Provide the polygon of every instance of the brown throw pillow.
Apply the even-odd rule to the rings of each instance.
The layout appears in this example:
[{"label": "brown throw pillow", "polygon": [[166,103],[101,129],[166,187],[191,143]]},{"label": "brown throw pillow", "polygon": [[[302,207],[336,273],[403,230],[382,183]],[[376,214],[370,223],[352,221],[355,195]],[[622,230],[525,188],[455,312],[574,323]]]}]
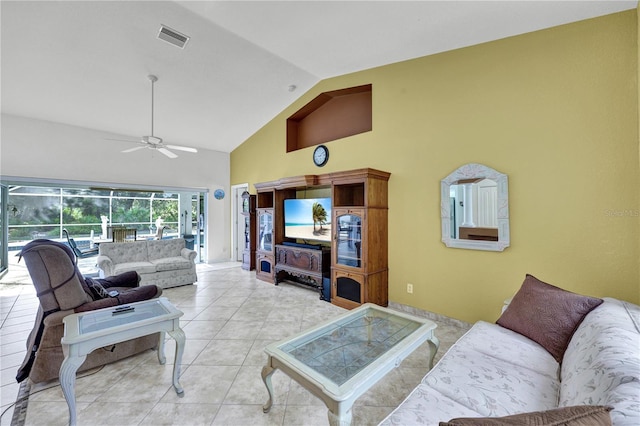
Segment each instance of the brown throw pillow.
[{"label": "brown throw pillow", "polygon": [[572,406],[544,411],[525,413],[497,418],[459,418],[453,419],[448,422],[440,422],[438,426],[509,426],[507,425],[522,426],[532,425],[539,426],[612,426],[609,412],[613,408],[606,406]]},{"label": "brown throw pillow", "polygon": [[507,308],[498,320],[497,324],[524,335],[542,346],[560,363],[571,338],[578,326],[589,312],[601,304],[604,300],[573,293],[543,282],[531,275],[527,274],[525,280]]}]

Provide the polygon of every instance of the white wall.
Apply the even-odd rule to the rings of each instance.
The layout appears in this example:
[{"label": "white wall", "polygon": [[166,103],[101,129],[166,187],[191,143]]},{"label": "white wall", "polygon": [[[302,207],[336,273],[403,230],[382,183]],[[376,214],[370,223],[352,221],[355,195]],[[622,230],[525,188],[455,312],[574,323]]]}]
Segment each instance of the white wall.
[{"label": "white wall", "polygon": [[[170,159],[159,153],[146,149],[127,154],[119,152],[136,145],[131,143],[108,140],[104,138],[115,138],[136,139],[129,136],[116,135],[94,130],[10,115],[2,114],[0,146],[0,175],[42,179],[83,181],[120,185],[147,185],[159,187],[208,189],[207,239],[208,243],[207,262],[230,260],[230,196],[217,201],[212,194],[217,189],[223,189],[227,195],[230,191],[230,157],[228,153],[200,149],[197,154],[179,152],[179,158]],[[181,141],[171,141],[177,144]]]}]

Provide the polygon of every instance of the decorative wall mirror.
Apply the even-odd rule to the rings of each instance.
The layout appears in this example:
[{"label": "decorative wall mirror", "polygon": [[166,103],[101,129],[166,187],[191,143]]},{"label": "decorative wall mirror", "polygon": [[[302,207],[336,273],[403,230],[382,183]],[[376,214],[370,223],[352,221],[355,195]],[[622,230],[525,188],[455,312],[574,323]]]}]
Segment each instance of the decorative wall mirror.
[{"label": "decorative wall mirror", "polygon": [[506,175],[481,164],[470,163],[462,166],[453,172],[441,181],[441,212],[442,240],[447,247],[494,251],[502,251],[510,245],[508,195],[508,179]]}]

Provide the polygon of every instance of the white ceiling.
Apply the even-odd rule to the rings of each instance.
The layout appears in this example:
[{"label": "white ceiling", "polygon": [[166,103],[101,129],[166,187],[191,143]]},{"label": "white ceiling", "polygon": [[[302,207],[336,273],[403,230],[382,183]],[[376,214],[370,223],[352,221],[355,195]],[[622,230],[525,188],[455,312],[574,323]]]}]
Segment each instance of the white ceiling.
[{"label": "white ceiling", "polygon": [[[291,103],[322,79],[629,9],[637,7],[637,1],[384,1],[67,1],[1,1],[1,100],[2,112],[137,137],[150,134],[151,92],[148,73],[160,77],[155,87],[155,134],[169,143],[230,152]],[[161,23],[191,37],[184,51],[156,38]],[[123,150],[121,142],[98,140],[86,143],[112,143]],[[298,88],[290,93],[290,84]]]}]

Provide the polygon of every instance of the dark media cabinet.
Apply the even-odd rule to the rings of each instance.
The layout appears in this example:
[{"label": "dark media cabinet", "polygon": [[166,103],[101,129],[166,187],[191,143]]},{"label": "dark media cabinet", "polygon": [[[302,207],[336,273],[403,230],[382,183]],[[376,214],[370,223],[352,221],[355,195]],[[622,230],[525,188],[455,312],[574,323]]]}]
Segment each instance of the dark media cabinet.
[{"label": "dark media cabinet", "polygon": [[277,244],[276,249],[275,260],[276,264],[275,269],[275,285],[284,280],[291,280],[311,287],[319,291],[320,299],[324,300],[323,289],[323,278],[329,278],[330,274],[331,254],[330,248],[319,246],[311,248],[306,244],[298,245],[292,244],[285,245]]},{"label": "dark media cabinet", "polygon": [[[280,180],[255,184],[257,205],[256,248],[256,277],[261,280],[277,284],[285,280],[292,280],[319,289],[322,298],[323,278],[330,278],[332,304],[351,309],[368,302],[388,306],[388,181],[390,173],[368,168],[340,172],[284,178]],[[294,239],[285,237],[284,200],[292,198],[307,198],[308,192],[323,191],[330,192],[332,201],[331,224],[332,235],[331,247],[311,248]]]}]

